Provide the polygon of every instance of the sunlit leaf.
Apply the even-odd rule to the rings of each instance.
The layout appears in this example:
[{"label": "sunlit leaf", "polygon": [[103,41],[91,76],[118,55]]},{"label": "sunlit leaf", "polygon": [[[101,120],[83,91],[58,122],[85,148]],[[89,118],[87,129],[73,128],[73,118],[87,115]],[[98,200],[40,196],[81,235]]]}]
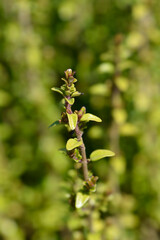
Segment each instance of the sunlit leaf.
[{"label": "sunlit leaf", "polygon": [[88,113],[87,113],[83,115],[81,119],[81,121],[89,121],[102,122],[102,120],[98,117],[92,114]]},{"label": "sunlit leaf", "polygon": [[68,83],[66,79],[65,78],[61,78],[61,80],[65,82],[67,84]]},{"label": "sunlit leaf", "polygon": [[70,98],[70,99],[65,98],[66,101],[71,105],[73,105],[75,100],[74,98]]},{"label": "sunlit leaf", "polygon": [[63,93],[60,88],[53,87],[52,89],[51,87],[51,90],[59,93],[62,95],[63,95]]},{"label": "sunlit leaf", "polygon": [[75,114],[68,114],[67,112],[68,122],[69,120],[69,125],[72,131],[73,130],[76,128],[78,118],[77,114],[73,113]]},{"label": "sunlit leaf", "polygon": [[55,126],[61,124],[59,120],[58,120],[54,122],[50,125],[49,126],[48,128],[53,127],[51,126]]},{"label": "sunlit leaf", "polygon": [[86,108],[84,106],[79,110],[78,115],[80,117],[82,117],[86,112]]},{"label": "sunlit leaf", "polygon": [[116,154],[112,152],[112,151],[104,149],[99,149],[94,151],[93,151],[90,156],[90,160],[92,161],[96,161],[106,157],[111,157],[115,155]]},{"label": "sunlit leaf", "polygon": [[81,95],[83,93],[76,91],[72,94],[72,97],[76,97]]},{"label": "sunlit leaf", "polygon": [[81,192],[78,192],[76,196],[76,203],[75,204],[76,208],[81,208],[89,199],[89,195],[85,193]]},{"label": "sunlit leaf", "polygon": [[81,144],[82,146],[82,141],[78,141],[76,138],[72,138],[68,140],[66,145],[66,149],[69,151],[75,148],[80,146]]}]

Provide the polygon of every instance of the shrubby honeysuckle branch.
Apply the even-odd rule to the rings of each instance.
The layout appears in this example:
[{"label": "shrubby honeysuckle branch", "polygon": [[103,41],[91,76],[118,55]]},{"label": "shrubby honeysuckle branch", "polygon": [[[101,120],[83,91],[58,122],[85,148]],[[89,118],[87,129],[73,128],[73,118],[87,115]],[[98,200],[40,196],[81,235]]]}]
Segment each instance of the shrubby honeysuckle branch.
[{"label": "shrubby honeysuckle branch", "polygon": [[89,159],[87,159],[85,145],[83,141],[83,133],[86,126],[89,121],[102,122],[100,118],[90,113],[86,113],[86,109],[84,106],[79,110],[72,111],[72,106],[75,102],[75,98],[83,94],[76,89],[75,84],[77,80],[74,76],[75,72],[72,72],[72,69],[67,69],[65,72],[65,78],[61,78],[64,83],[60,88],[53,87],[52,90],[58,92],[63,96],[64,110],[61,115],[61,119],[54,122],[49,127],[55,126],[60,124],[64,124],[70,131],[74,132],[75,137],[67,140],[66,147],[66,151],[69,157],[75,161],[81,163],[83,172],[84,184],[76,195],[76,207],[79,208],[83,206],[87,202],[89,198],[91,193],[96,191],[96,183],[99,177],[89,174],[88,167],[88,162],[92,161],[96,161],[101,159],[105,157],[110,157],[115,155],[112,151],[103,149],[99,149],[92,152]]}]

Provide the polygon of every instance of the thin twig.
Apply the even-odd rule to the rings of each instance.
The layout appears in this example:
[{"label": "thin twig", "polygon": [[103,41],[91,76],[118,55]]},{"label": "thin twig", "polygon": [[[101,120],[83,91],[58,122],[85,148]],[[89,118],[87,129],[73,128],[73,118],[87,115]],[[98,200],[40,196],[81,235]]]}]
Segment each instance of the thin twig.
[{"label": "thin twig", "polygon": [[[82,165],[84,180],[87,181],[88,179],[88,164],[86,154],[85,144],[84,144],[82,136],[83,134],[83,133],[79,128],[78,123],[78,121],[75,129],[75,133],[78,140],[78,141],[82,141],[82,143],[79,148],[80,153],[82,157]],[[71,114],[73,113],[71,107],[71,106],[67,101],[65,102],[66,110],[67,112]]]},{"label": "thin twig", "polygon": [[81,144],[79,148],[82,158],[82,165],[84,180],[87,181],[88,179],[88,166],[85,147],[82,136],[82,133],[83,135],[82,130],[81,132],[78,126],[78,123],[75,129],[75,131],[78,141],[82,141],[82,146]]}]

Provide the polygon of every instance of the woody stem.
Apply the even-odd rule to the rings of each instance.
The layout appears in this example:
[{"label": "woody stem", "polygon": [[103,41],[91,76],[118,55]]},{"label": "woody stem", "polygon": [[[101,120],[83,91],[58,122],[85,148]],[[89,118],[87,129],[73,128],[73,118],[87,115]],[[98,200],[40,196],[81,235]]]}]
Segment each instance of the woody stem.
[{"label": "woody stem", "polygon": [[81,132],[78,126],[78,123],[75,129],[75,131],[78,141],[82,141],[82,143],[79,148],[81,156],[82,156],[82,165],[84,180],[87,181],[88,179],[88,165],[87,160],[85,147],[82,136],[83,133]]},{"label": "woody stem", "polygon": [[[79,148],[80,153],[82,157],[82,165],[84,180],[87,181],[88,179],[88,165],[87,160],[85,147],[82,136],[83,134],[83,132],[79,129],[78,122],[75,129],[76,136],[78,140],[78,141],[82,141],[82,143]],[[71,114],[73,113],[71,107],[71,106],[66,100],[65,106],[66,104],[66,111]]]}]

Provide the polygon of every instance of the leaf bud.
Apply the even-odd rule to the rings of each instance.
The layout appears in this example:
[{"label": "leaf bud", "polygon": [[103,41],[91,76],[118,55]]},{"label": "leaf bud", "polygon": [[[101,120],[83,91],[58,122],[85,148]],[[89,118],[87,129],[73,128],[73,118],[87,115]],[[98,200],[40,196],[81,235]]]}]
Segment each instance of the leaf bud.
[{"label": "leaf bud", "polygon": [[84,186],[89,190],[92,192],[94,192],[96,189],[96,183],[98,179],[98,177],[97,176],[93,176],[91,177],[86,181]]},{"label": "leaf bud", "polygon": [[61,122],[67,124],[68,122],[67,114],[64,112],[62,112],[61,117]]},{"label": "leaf bud", "polygon": [[67,79],[73,75],[72,70],[73,69],[68,69],[65,71],[65,75]]},{"label": "leaf bud", "polygon": [[86,108],[84,106],[79,110],[78,115],[78,116],[79,121],[86,112]]}]

